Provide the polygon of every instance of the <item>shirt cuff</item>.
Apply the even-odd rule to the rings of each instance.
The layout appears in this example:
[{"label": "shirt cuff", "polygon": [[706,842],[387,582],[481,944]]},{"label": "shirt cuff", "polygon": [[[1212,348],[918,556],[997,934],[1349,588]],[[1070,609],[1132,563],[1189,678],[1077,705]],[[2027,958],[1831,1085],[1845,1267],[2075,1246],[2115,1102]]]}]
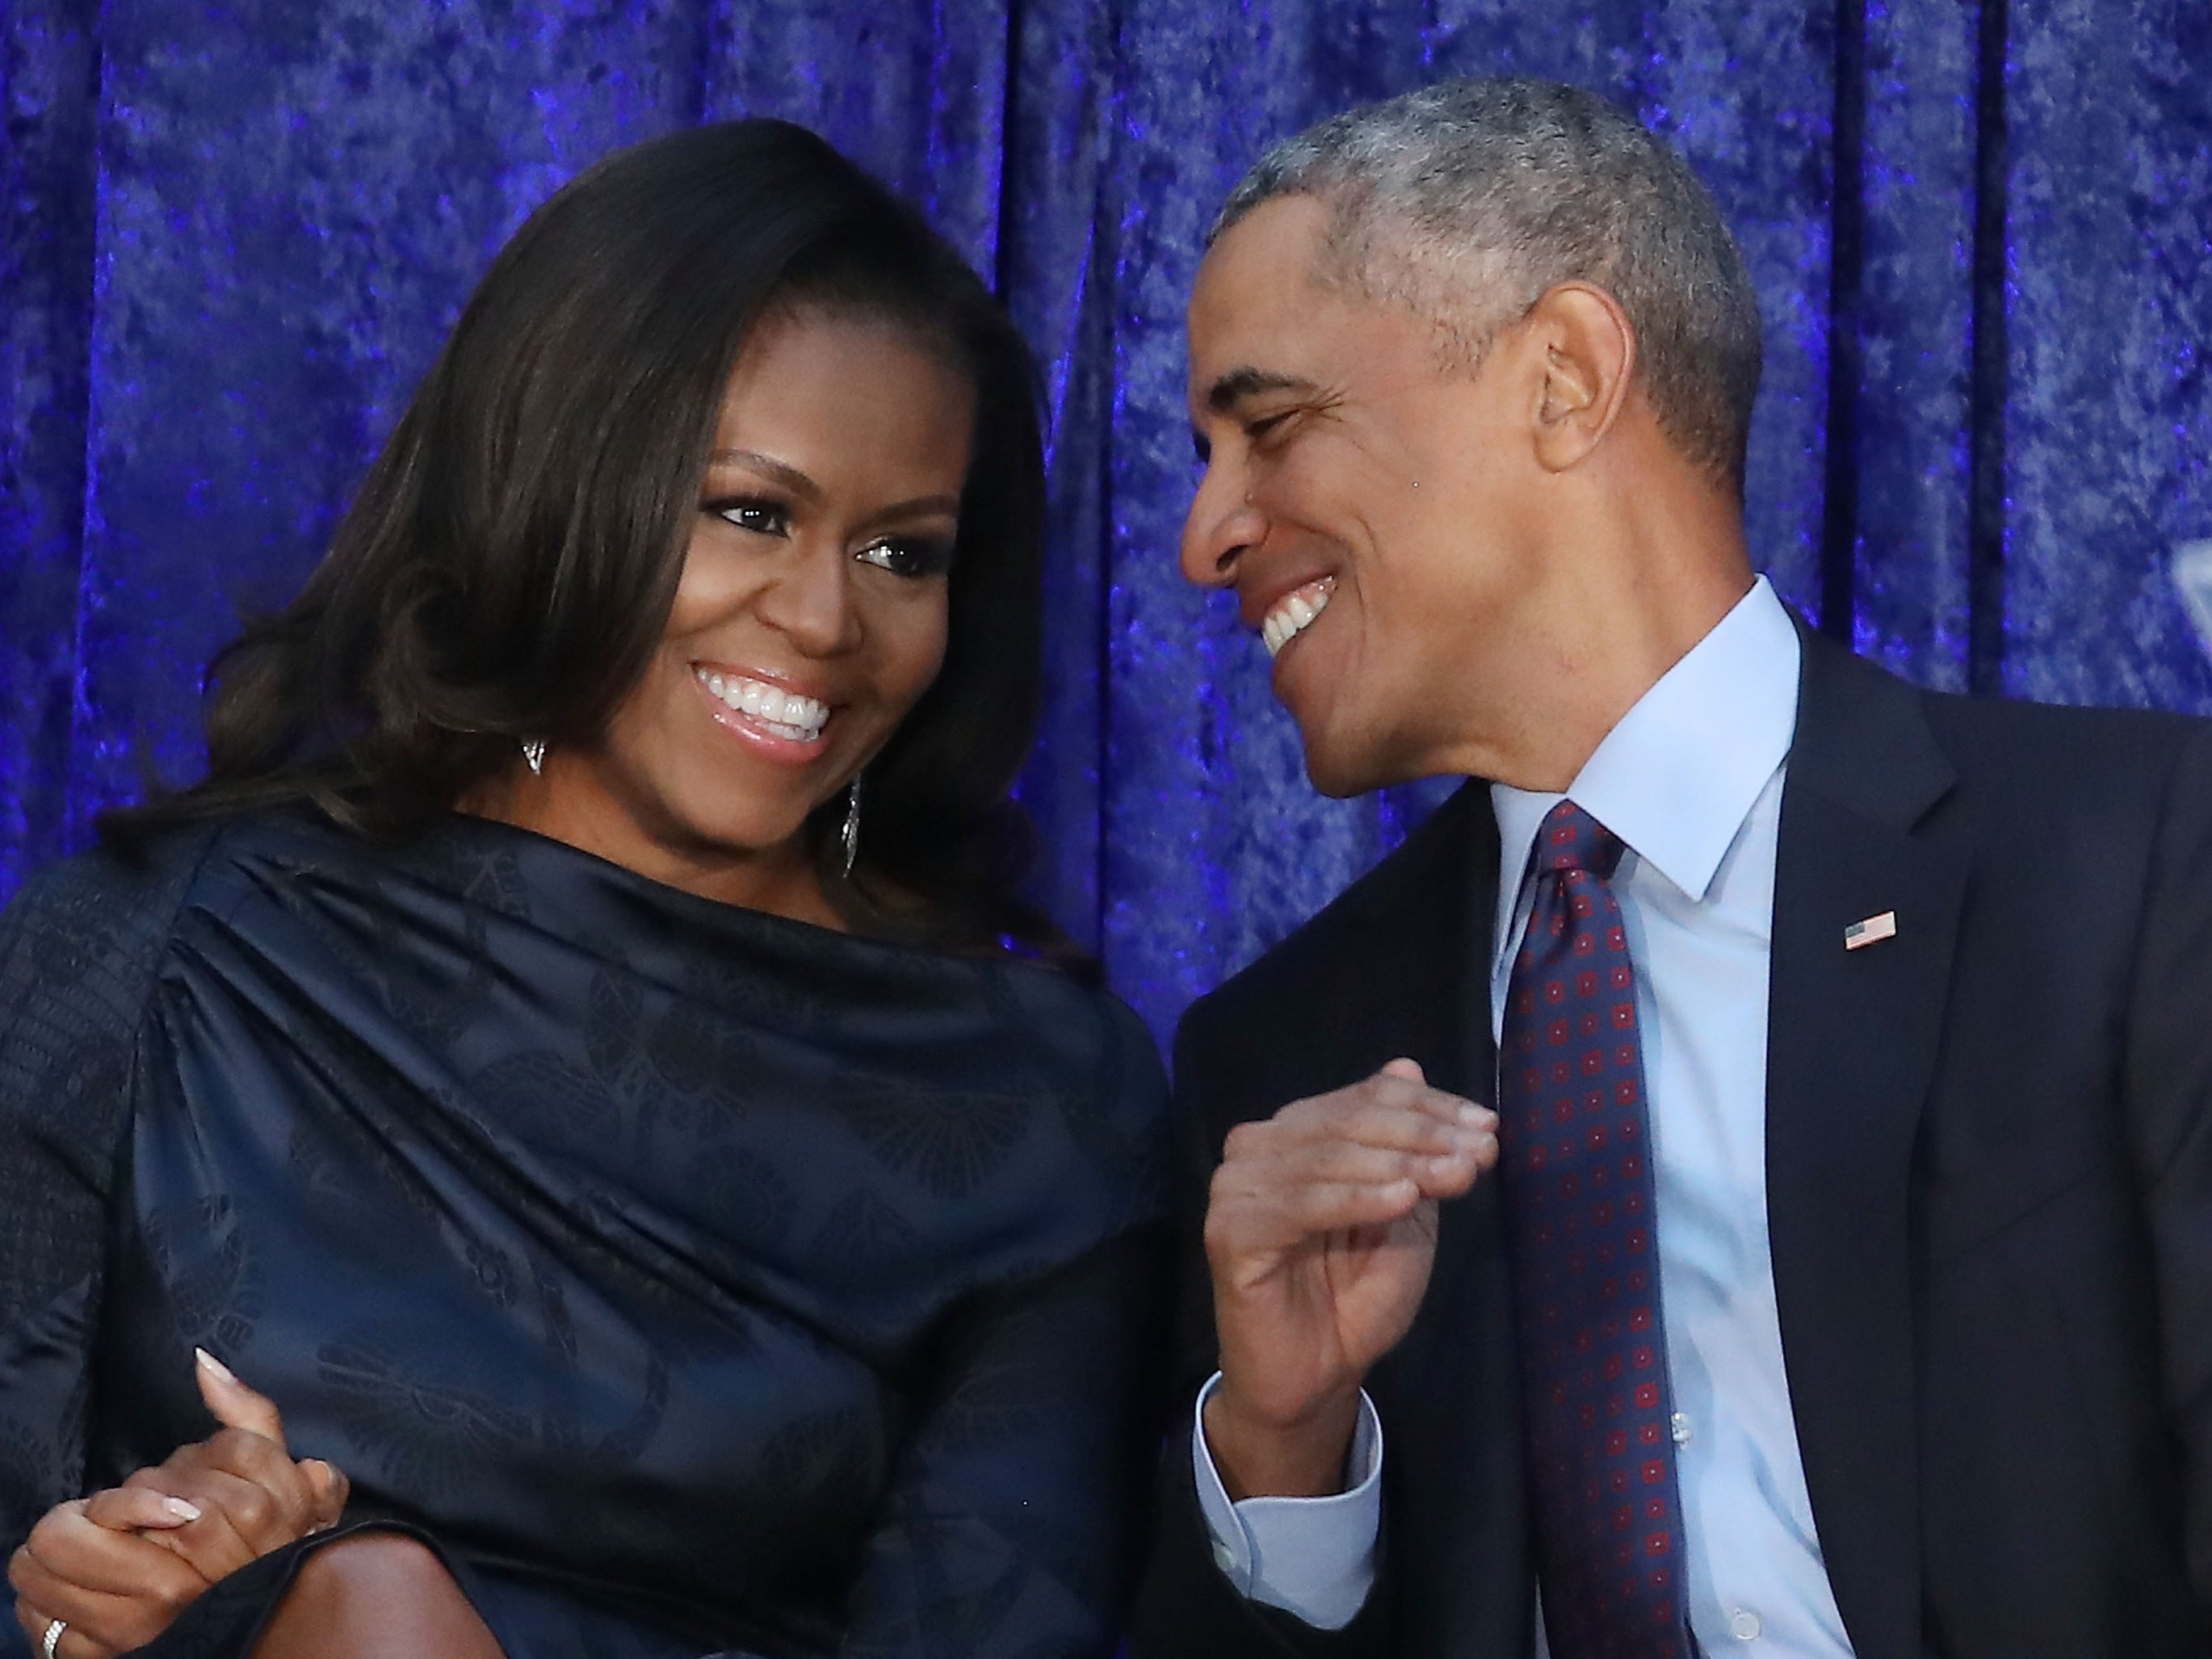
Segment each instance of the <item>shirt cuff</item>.
[{"label": "shirt cuff", "polygon": [[1210,1454],[1203,1428],[1205,1405],[1221,1379],[1218,1371],[1200,1390],[1194,1419],[1193,1464],[1200,1508],[1211,1534],[1215,1562],[1243,1596],[1287,1612],[1320,1630],[1340,1630],[1356,1618],[1371,1587],[1379,1524],[1382,1443],[1379,1419],[1364,1390],[1347,1465],[1348,1491],[1321,1498],[1258,1497],[1231,1503]]}]

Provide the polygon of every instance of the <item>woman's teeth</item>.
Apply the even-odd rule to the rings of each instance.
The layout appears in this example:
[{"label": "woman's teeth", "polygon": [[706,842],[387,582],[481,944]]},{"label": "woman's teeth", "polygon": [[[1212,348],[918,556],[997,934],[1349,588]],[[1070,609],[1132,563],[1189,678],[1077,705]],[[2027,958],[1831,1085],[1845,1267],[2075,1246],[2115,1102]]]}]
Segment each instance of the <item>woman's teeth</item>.
[{"label": "woman's teeth", "polygon": [[1333,578],[1302,586],[1280,600],[1262,622],[1261,636],[1271,659],[1279,653],[1284,647],[1313,622],[1328,605],[1334,589]]},{"label": "woman's teeth", "polygon": [[743,713],[775,735],[802,743],[819,738],[830,713],[828,705],[811,698],[788,693],[762,681],[694,667],[695,676],[707,690],[732,709]]}]

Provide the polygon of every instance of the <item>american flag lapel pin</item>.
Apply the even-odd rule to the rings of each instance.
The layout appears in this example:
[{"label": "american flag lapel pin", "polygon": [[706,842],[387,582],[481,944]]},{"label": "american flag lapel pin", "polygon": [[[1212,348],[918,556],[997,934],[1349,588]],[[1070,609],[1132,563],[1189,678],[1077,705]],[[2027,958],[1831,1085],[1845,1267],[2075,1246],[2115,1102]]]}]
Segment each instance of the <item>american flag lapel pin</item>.
[{"label": "american flag lapel pin", "polygon": [[1898,932],[1896,912],[1889,910],[1851,924],[1844,930],[1844,945],[1847,951],[1857,950],[1893,937]]}]

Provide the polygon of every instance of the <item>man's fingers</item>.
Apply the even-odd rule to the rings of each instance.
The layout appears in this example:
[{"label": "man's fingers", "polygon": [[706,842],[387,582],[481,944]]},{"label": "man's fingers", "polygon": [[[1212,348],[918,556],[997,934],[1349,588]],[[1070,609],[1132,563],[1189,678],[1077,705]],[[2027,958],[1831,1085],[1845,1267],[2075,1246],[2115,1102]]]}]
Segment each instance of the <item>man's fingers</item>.
[{"label": "man's fingers", "polygon": [[1209,1253],[1222,1257],[1269,1255],[1316,1235],[1395,1223],[1411,1214],[1424,1199],[1419,1183],[1407,1177],[1378,1182],[1311,1182],[1249,1200],[1236,1194],[1219,1194],[1209,1209],[1205,1231]]},{"label": "man's fingers", "polygon": [[1469,1109],[1488,1115],[1486,1109],[1466,1097],[1429,1085],[1420,1067],[1411,1060],[1394,1060],[1369,1079],[1307,1102],[1292,1103],[1323,1108],[1328,1117],[1356,1117],[1371,1107],[1389,1107],[1415,1112],[1449,1127],[1462,1121]]},{"label": "man's fingers", "polygon": [[285,1442],[281,1414],[274,1403],[243,1383],[221,1361],[204,1348],[195,1348],[196,1376],[201,1395],[212,1414],[225,1426],[246,1431],[283,1447]]},{"label": "man's fingers", "polygon": [[1353,1111],[1318,1099],[1286,1110],[1267,1121],[1238,1127],[1212,1179],[1206,1232],[1209,1250],[1229,1256],[1278,1251],[1314,1234],[1396,1222],[1420,1200],[1454,1198],[1468,1191],[1499,1156],[1493,1114],[1467,1103],[1449,1126],[1416,1110],[1370,1102]]},{"label": "man's fingers", "polygon": [[1482,1149],[1496,1137],[1495,1115],[1471,1103],[1462,1103],[1446,1117],[1405,1104],[1377,1100],[1354,1102],[1327,1097],[1286,1108],[1273,1119],[1237,1126],[1224,1145],[1224,1163],[1295,1158],[1317,1148],[1348,1143],[1389,1152],[1439,1157]]},{"label": "man's fingers", "polygon": [[1257,1195],[1279,1195],[1305,1185],[1379,1185],[1397,1180],[1411,1180],[1432,1196],[1437,1186],[1461,1187],[1479,1170],[1486,1138],[1471,1136],[1438,1151],[1406,1151],[1346,1140],[1328,1140],[1297,1146],[1272,1158],[1260,1158],[1224,1167],[1221,1182],[1230,1195],[1240,1191]]},{"label": "man's fingers", "polygon": [[104,1489],[86,1501],[85,1516],[94,1525],[113,1531],[131,1532],[173,1529],[200,1519],[202,1511],[187,1499],[164,1492],[155,1483]]}]

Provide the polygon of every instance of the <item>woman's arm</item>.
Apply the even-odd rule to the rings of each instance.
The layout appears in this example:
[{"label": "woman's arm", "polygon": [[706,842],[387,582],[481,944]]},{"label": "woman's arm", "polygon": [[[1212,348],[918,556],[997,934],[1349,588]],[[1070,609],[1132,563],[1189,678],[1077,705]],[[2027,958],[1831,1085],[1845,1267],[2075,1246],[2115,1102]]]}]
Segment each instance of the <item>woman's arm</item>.
[{"label": "woman's arm", "polygon": [[[83,1491],[88,1358],[100,1309],[108,1205],[120,1179],[134,1043],[157,963],[197,847],[138,869],[100,856],[72,860],[35,878],[0,915],[0,1555],[14,1551],[47,1510]],[[13,1619],[0,1617],[0,1656],[20,1654]],[[0,1587],[0,1614],[8,1611],[14,1593]]]},{"label": "woman's arm", "polygon": [[1082,1659],[1113,1652],[1129,1591],[1163,1419],[1164,1234],[1152,1227],[1116,1238],[1036,1282],[991,1293],[961,1319],[941,1350],[928,1401],[902,1453],[892,1489],[862,1558],[840,1653],[848,1659],[923,1659],[923,1656]]}]

